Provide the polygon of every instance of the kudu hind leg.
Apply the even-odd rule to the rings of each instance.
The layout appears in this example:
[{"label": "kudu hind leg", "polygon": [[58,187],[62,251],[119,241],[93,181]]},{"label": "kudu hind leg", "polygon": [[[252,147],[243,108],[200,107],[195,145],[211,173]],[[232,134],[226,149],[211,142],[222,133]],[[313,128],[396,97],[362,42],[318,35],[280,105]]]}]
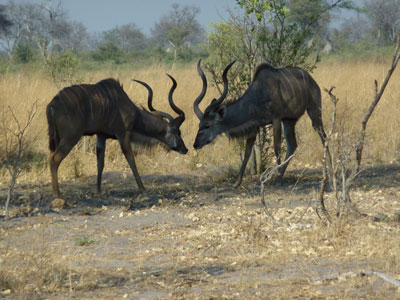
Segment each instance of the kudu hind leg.
[{"label": "kudu hind leg", "polygon": [[133,153],[132,148],[130,143],[131,141],[129,136],[127,136],[122,139],[118,139],[122,150],[125,157],[131,169],[134,176],[140,192],[144,192],[146,190],[145,189],[137,169]]},{"label": "kudu hind leg", "polygon": [[72,139],[61,139],[60,142],[56,148],[55,151],[50,153],[50,157],[49,160],[52,183],[53,195],[56,197],[60,197],[60,192],[58,182],[58,170],[59,166],[63,160],[69,153],[74,146],[75,146],[79,139],[80,138],[76,138]]},{"label": "kudu hind leg", "polygon": [[332,158],[330,153],[329,146],[327,143],[327,138],[326,134],[324,130],[321,114],[315,114],[308,112],[310,119],[311,119],[313,128],[316,130],[321,140],[323,147],[327,146],[326,147],[326,150],[328,162],[328,165],[332,165]]},{"label": "kudu hind leg", "polygon": [[97,136],[96,150],[97,162],[97,167],[98,171],[97,176],[97,193],[100,194],[101,192],[101,184],[102,174],[104,167],[105,150],[106,146],[106,141],[105,137],[98,135]]},{"label": "kudu hind leg", "polygon": [[320,137],[322,144],[325,145],[326,139],[326,134],[324,130],[321,113],[320,108],[318,112],[314,109],[308,109],[307,112],[312,122],[312,125],[313,127],[317,132]]},{"label": "kudu hind leg", "polygon": [[241,184],[242,180],[246,167],[247,164],[256,139],[256,135],[255,135],[251,137],[249,137],[246,141],[246,146],[244,158],[241,166],[239,172],[238,178],[235,183],[233,187],[237,187]]},{"label": "kudu hind leg", "polygon": [[282,178],[288,166],[290,159],[289,159],[295,151],[297,147],[297,144],[295,132],[295,127],[297,120],[285,120],[283,121],[284,129],[284,134],[287,146],[286,154],[284,163],[281,166],[278,170],[280,178],[281,177]]}]

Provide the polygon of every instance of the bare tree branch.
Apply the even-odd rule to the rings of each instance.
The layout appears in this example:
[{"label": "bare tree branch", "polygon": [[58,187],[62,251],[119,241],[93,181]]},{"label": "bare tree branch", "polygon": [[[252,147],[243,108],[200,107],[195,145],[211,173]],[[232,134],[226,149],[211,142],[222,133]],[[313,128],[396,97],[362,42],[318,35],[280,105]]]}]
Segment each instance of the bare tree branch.
[{"label": "bare tree branch", "polygon": [[357,167],[358,172],[361,164],[361,163],[365,137],[366,133],[366,129],[367,123],[372,114],[374,110],[381,98],[390,79],[394,71],[395,70],[400,59],[400,33],[397,38],[397,42],[393,58],[392,59],[392,63],[380,88],[378,92],[378,85],[375,79],[375,95],[374,99],[371,104],[363,119],[361,126],[360,135],[360,141],[357,147],[356,151]]}]

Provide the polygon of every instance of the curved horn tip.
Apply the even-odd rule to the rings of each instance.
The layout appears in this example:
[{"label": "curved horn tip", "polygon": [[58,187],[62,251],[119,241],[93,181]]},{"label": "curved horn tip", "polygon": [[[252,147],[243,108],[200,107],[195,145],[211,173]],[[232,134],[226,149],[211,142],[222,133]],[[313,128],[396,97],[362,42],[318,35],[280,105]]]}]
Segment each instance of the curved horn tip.
[{"label": "curved horn tip", "polygon": [[171,80],[175,80],[173,76],[167,73],[166,74]]},{"label": "curved horn tip", "polygon": [[226,71],[230,69],[230,67],[237,61],[235,60],[232,61],[227,65],[225,69]]},{"label": "curved horn tip", "polygon": [[132,79],[132,81],[134,81],[143,85],[148,85],[144,82],[136,79]]}]

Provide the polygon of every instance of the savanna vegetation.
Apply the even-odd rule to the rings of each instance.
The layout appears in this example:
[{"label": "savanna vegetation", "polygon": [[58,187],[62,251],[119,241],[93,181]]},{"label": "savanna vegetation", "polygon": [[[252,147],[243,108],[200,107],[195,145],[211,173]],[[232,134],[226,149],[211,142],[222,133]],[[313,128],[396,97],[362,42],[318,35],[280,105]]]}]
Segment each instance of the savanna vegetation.
[{"label": "savanna vegetation", "polygon": [[[255,65],[269,53],[279,63],[286,64],[277,48],[253,53],[227,39],[242,25],[256,49],[270,45],[277,36],[267,34],[259,28],[268,28],[267,33],[281,33],[279,26],[268,27],[269,16],[283,16],[290,26],[282,45],[293,45],[285,50],[302,49],[294,61],[310,70],[321,89],[335,87],[333,91],[337,99],[337,128],[332,138],[345,148],[358,137],[362,120],[375,95],[375,80],[381,85],[389,69],[399,29],[399,1],[365,1],[358,7],[349,1],[325,1],[294,0],[290,1],[236,1],[229,22],[215,24],[208,33],[196,22],[197,8],[176,5],[153,27],[151,37],[145,36],[133,23],[96,35],[89,34],[82,24],[70,21],[60,5],[52,7],[9,1],[0,14],[3,51],[1,59],[0,92],[0,298],[13,299],[123,299],[360,299],[399,298],[400,168],[399,70],[395,71],[367,126],[361,171],[352,183],[350,192],[353,208],[336,216],[338,202],[334,190],[327,188],[324,196],[327,209],[333,213],[329,223],[318,214],[318,193],[322,176],[323,147],[308,117],[301,118],[296,128],[299,146],[282,182],[267,182],[264,205],[260,201],[260,175],[251,175],[249,170],[240,188],[232,188],[243,154],[243,145],[222,135],[212,144],[198,151],[192,148],[199,122],[193,112],[193,102],[203,88],[195,64],[200,57],[205,62],[211,85],[201,106],[203,110],[210,100],[220,95],[220,72],[228,60],[235,58],[240,62],[232,72],[234,88],[230,97],[236,97],[245,89]],[[160,148],[136,154],[136,162],[147,190],[146,194],[139,194],[130,170],[117,142],[108,139],[102,193],[95,195],[96,166],[95,137],[83,138],[62,163],[59,172],[62,199],[53,201],[48,163],[48,141],[45,108],[60,88],[77,83],[93,83],[108,77],[117,78],[133,102],[146,107],[147,91],[131,78],[147,82],[154,90],[154,106],[159,110],[171,112],[166,98],[172,82],[164,73],[172,74],[179,84],[174,94],[174,101],[187,115],[180,130],[189,152],[185,156]],[[16,35],[17,20],[39,20],[44,22],[37,30],[31,26],[30,36]],[[328,133],[333,109],[329,95],[322,91],[323,122]],[[344,8],[356,11],[356,16],[333,28],[326,25]],[[5,218],[7,195],[14,170],[18,172],[9,207],[9,217]],[[270,143],[265,150],[267,164],[275,164]],[[229,47],[230,55],[218,52],[218,42]],[[252,60],[245,66],[243,55],[251,53]],[[314,44],[310,49],[303,44],[311,38]],[[298,45],[288,43],[294,37],[301,40]],[[54,18],[47,18],[50,9]],[[174,26],[186,22],[186,26]]]}]

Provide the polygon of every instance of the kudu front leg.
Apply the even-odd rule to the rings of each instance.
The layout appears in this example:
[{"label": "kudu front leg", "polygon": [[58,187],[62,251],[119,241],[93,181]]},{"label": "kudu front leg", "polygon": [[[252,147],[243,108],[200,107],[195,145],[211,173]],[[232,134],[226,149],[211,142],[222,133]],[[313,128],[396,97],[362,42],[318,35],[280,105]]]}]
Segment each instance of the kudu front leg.
[{"label": "kudu front leg", "polygon": [[238,178],[235,183],[233,187],[237,187],[241,184],[244,173],[249,159],[256,139],[256,135],[255,135],[248,138],[247,138],[246,142],[246,146],[244,158],[241,166],[239,172]]},{"label": "kudu front leg", "polygon": [[145,189],[137,169],[133,154],[132,148],[130,143],[131,141],[130,136],[126,135],[121,141],[119,138],[120,145],[124,155],[127,160],[130,167],[134,176],[140,192],[144,192],[146,190]]},{"label": "kudu front leg", "polygon": [[279,172],[279,176],[282,178],[288,165],[290,160],[289,159],[295,151],[297,147],[297,144],[295,132],[295,125],[297,121],[298,120],[285,120],[283,121],[284,127],[284,134],[287,146],[286,154],[284,163],[281,166],[278,171]]},{"label": "kudu front leg", "polygon": [[[279,119],[275,119],[272,124],[273,128],[273,140],[274,152],[276,157],[276,161],[278,166],[281,164],[281,154],[282,134],[282,129],[281,120]],[[280,179],[281,178],[283,174],[279,174]]]},{"label": "kudu front leg", "polygon": [[106,140],[104,136],[98,135],[97,136],[96,150],[97,160],[97,193],[101,195],[101,186],[102,174],[104,167],[105,150],[106,146]]}]

